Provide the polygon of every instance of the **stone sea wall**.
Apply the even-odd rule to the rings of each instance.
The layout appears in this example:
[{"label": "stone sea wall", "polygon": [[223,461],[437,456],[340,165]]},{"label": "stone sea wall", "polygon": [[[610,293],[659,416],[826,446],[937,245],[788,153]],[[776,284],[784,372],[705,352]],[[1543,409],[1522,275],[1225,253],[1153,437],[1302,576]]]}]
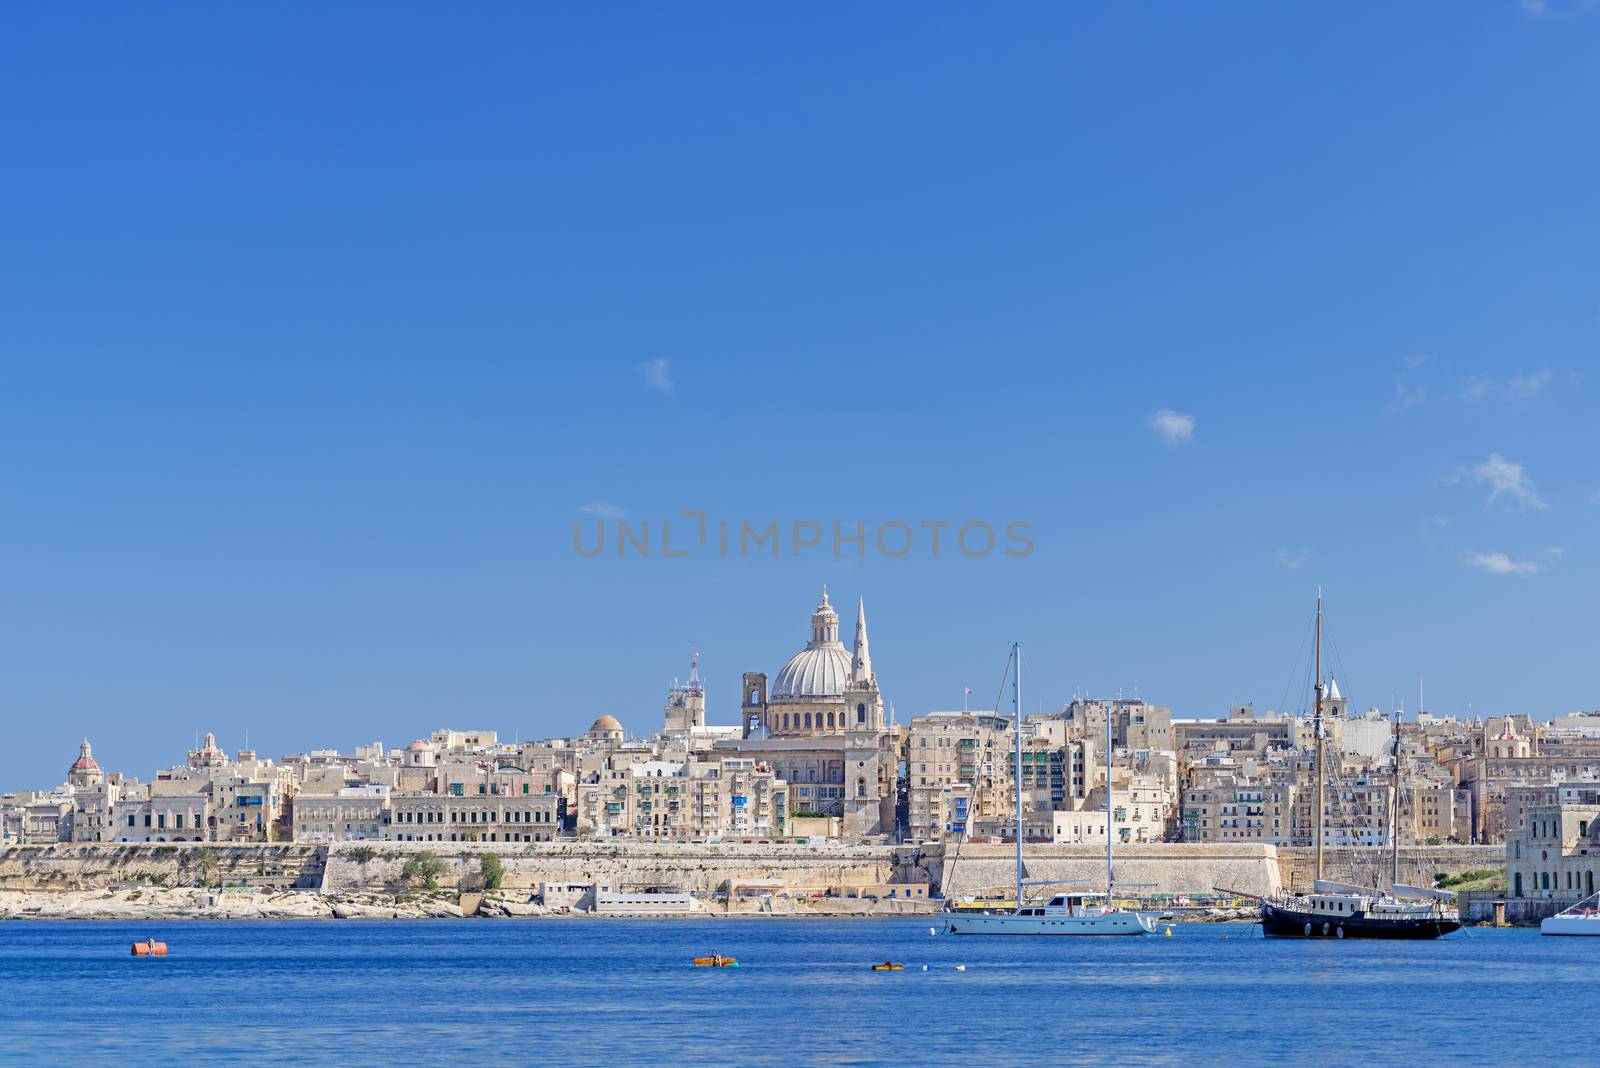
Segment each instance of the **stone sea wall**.
[{"label": "stone sea wall", "polygon": [[539,843],[349,843],[330,846],[322,889],[337,893],[368,886],[398,883],[407,857],[424,851],[434,853],[446,866],[443,885],[467,884],[479,873],[483,854],[494,853],[503,865],[505,888],[534,890],[541,882],[610,882],[616,890],[662,886],[705,895],[724,889],[730,881],[778,880],[796,890],[863,887],[929,875],[899,861],[895,846],[867,846],[640,843],[611,841]]},{"label": "stone sea wall", "polygon": [[[612,840],[544,843],[347,843],[324,846],[285,844],[231,845],[130,844],[26,846],[0,850],[0,891],[71,891],[129,885],[184,887],[204,882],[275,890],[306,889],[341,894],[398,886],[406,859],[422,850],[434,853],[446,865],[442,888],[471,888],[487,852],[500,857],[507,890],[533,892],[542,882],[610,882],[616,890],[663,886],[709,896],[732,882],[773,882],[799,893],[854,890],[892,883],[927,883],[947,895],[983,895],[1007,889],[1013,882],[1014,850],[1003,843],[964,843],[959,851],[941,846],[644,843]],[[1314,861],[1313,850],[1255,845],[1155,844],[1122,846],[1116,854],[1116,879],[1122,886],[1169,894],[1209,893],[1218,887],[1264,896],[1281,887],[1309,889]],[[1504,867],[1504,848],[1497,846],[1425,847],[1401,852],[1401,881],[1430,886],[1436,874]],[[1104,879],[1104,851],[1089,845],[1027,845],[1029,878],[1100,885]],[[1382,850],[1327,850],[1324,867],[1329,878],[1368,886],[1387,876],[1387,856]]]},{"label": "stone sea wall", "polygon": [[298,844],[62,844],[0,848],[0,890],[71,890],[133,883],[174,886],[195,885],[205,871],[207,881],[272,889],[315,888],[322,883],[327,847]]},{"label": "stone sea wall", "polygon": [[[1217,886],[1262,897],[1279,888],[1279,866],[1272,845],[1203,845],[1164,843],[1120,846],[1115,852],[1114,873],[1117,884],[1131,891],[1155,894],[1211,894]],[[968,844],[943,850],[936,866],[945,896],[983,896],[1010,892],[1014,882],[1015,846],[1000,843]],[[1104,848],[1091,845],[1028,844],[1024,850],[1028,879],[1103,886],[1106,872]]]}]

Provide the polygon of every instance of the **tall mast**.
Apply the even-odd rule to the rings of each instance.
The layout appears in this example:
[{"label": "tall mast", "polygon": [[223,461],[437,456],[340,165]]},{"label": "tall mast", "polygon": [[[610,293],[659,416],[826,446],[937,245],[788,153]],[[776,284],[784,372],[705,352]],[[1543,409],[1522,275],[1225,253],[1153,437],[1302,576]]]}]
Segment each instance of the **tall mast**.
[{"label": "tall mast", "polygon": [[1321,628],[1322,624],[1321,593],[1319,588],[1316,604],[1315,649],[1314,747],[1315,751],[1315,804],[1313,824],[1313,833],[1315,837],[1315,880],[1322,880],[1324,872],[1323,810],[1324,806],[1324,758],[1322,720],[1323,686],[1321,674]]},{"label": "tall mast", "polygon": [[1013,667],[1013,693],[1015,748],[1015,774],[1016,786],[1015,819],[1016,872],[1015,911],[1020,914],[1023,904],[1022,886],[1023,882],[1023,867],[1022,756],[1021,739],[1022,733],[1020,695],[1020,643],[1013,643],[1012,651]]},{"label": "tall mast", "polygon": [[1113,847],[1112,842],[1112,784],[1111,780],[1112,754],[1112,712],[1108,708],[1105,715],[1106,725],[1106,868],[1107,874],[1106,878],[1107,908],[1113,907],[1112,896],[1113,887],[1112,872]]},{"label": "tall mast", "polygon": [[1393,718],[1392,815],[1389,830],[1391,842],[1391,889],[1398,884],[1399,867],[1398,850],[1401,780],[1400,767],[1401,740],[1399,710],[1395,709]]}]

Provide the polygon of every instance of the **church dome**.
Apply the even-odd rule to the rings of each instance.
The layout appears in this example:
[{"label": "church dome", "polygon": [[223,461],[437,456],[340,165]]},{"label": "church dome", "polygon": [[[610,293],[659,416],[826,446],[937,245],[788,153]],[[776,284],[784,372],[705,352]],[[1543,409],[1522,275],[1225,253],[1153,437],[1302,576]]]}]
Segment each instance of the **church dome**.
[{"label": "church dome", "polygon": [[609,714],[603,714],[594,721],[590,728],[588,733],[592,735],[615,732],[619,733],[623,731],[621,723],[613,716]]},{"label": "church dome", "polygon": [[71,766],[68,772],[93,771],[99,771],[100,767],[97,762],[92,756],[91,746],[87,739],[84,739],[80,747],[80,755]]},{"label": "church dome", "polygon": [[851,656],[840,646],[834,647],[822,646],[803,650],[792,658],[778,673],[770,690],[770,699],[775,700],[802,698],[838,698],[843,696],[851,674]]},{"label": "church dome", "polygon": [[779,671],[769,691],[769,698],[776,701],[817,698],[839,698],[843,696],[852,676],[852,658],[839,639],[839,617],[830,604],[825,587],[822,600],[813,613],[811,619],[812,640]]}]

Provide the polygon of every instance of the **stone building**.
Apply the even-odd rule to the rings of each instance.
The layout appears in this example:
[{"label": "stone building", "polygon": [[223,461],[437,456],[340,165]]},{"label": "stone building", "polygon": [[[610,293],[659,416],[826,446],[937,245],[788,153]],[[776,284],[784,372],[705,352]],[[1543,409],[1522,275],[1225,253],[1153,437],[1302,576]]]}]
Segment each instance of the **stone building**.
[{"label": "stone building", "polygon": [[331,794],[298,793],[291,807],[294,841],[319,843],[384,839],[385,824],[389,815],[388,802],[390,791],[388,786],[380,784],[344,787]]},{"label": "stone building", "polygon": [[391,841],[444,842],[504,842],[519,843],[553,841],[559,831],[563,815],[561,798],[554,794],[505,794],[463,795],[403,792],[390,794],[388,817],[381,837]]},{"label": "stone building", "polygon": [[938,840],[967,833],[976,820],[1004,821],[1010,819],[1014,806],[1010,719],[983,712],[936,712],[913,718],[909,724],[906,750],[907,834],[913,840]]},{"label": "stone building", "polygon": [[1524,823],[1507,828],[1507,886],[1513,897],[1561,898],[1575,900],[1596,893],[1600,879],[1600,791],[1600,784],[1560,786],[1555,803],[1528,807]]}]

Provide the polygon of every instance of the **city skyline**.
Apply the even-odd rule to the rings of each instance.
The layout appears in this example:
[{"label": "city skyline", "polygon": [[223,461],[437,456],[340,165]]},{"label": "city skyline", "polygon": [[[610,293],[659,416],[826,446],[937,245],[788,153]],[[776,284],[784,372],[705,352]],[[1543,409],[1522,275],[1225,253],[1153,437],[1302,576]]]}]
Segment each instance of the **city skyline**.
[{"label": "city skyline", "polygon": [[[456,732],[486,730],[504,735],[504,740],[527,742],[584,736],[591,721],[614,721],[629,739],[650,739],[662,731],[662,708],[646,699],[623,708],[600,708],[584,711],[548,732],[524,732],[515,724],[495,723],[468,715],[445,718],[397,733],[392,725],[375,734],[361,737],[318,736],[278,750],[259,749],[250,741],[250,725],[238,726],[239,736],[218,738],[217,725],[209,722],[193,728],[193,751],[218,745],[221,752],[251,751],[264,760],[316,752],[342,752],[376,743],[395,751],[442,730]],[[1186,710],[1163,700],[1160,694],[1141,693],[1137,687],[1104,692],[1080,687],[1060,697],[1038,696],[1032,685],[1033,664],[1024,661],[1032,700],[1025,702],[1025,714],[1058,714],[1075,700],[1098,701],[1128,699],[1170,709],[1174,723],[1225,719],[1238,707],[1252,707],[1257,715],[1286,715],[1306,720],[1313,704],[1311,651],[1302,643],[1296,668],[1300,684],[1286,688],[1287,700],[1263,704],[1250,699],[1212,710]],[[1544,712],[1443,709],[1430,701],[1424,710],[1422,694],[1392,696],[1389,702],[1350,701],[1339,680],[1341,663],[1331,653],[1324,662],[1322,675],[1329,715],[1335,700],[1350,718],[1361,718],[1373,710],[1388,716],[1399,710],[1403,722],[1413,721],[1422,710],[1437,718],[1467,720],[1523,716],[1537,723],[1600,709],[1563,709]],[[740,706],[742,687],[731,684],[718,701],[715,683],[701,672],[702,656],[698,648],[691,651],[683,672],[661,686],[660,700],[670,705],[692,687],[707,727],[738,733],[742,725]],[[993,703],[980,696],[980,687],[961,687],[959,711],[1011,717],[1009,674],[1001,674]],[[903,728],[916,716],[957,711],[956,700],[901,712],[890,695],[885,697],[884,724],[896,723]],[[183,746],[142,766],[119,758],[114,767],[136,779],[182,762]],[[48,771],[39,781],[0,783],[0,789],[42,789],[51,781]],[[865,643],[865,597],[857,597],[856,641]],[[172,739],[138,737],[133,753],[159,749]],[[776,665],[744,666],[774,680],[785,674]],[[36,764],[49,770],[52,753],[39,753]],[[826,608],[830,593],[823,587],[819,608]],[[86,734],[80,741],[85,747],[93,740]],[[872,672],[873,660],[866,660],[866,671]],[[126,736],[112,734],[113,744]]]},{"label": "city skyline", "polygon": [[[1576,6],[1504,3],[1452,14],[1417,5],[1366,18],[1308,9],[982,12],[726,13],[486,13],[447,22],[408,5],[260,19],[244,11],[20,12],[1,77],[28,150],[0,178],[10,212],[0,399],[0,667],[11,742],[0,756],[0,783],[46,785],[84,734],[122,766],[147,767],[207,729],[270,754],[476,721],[543,735],[609,711],[633,726],[699,647],[715,720],[730,721],[740,671],[774,670],[821,582],[871,605],[884,694],[905,717],[991,692],[1012,639],[1028,650],[1028,706],[1135,689],[1187,716],[1280,704],[1318,586],[1359,707],[1426,694],[1441,712],[1550,716],[1600,705],[1588,676],[1600,479],[1590,456],[1600,302],[1590,261],[1600,239],[1600,150],[1589,130],[1600,67]],[[792,551],[792,524],[905,524],[1028,523],[1028,556],[911,553]],[[781,553],[661,555],[660,524],[688,513],[786,531]],[[652,523],[651,556],[575,553],[573,523]],[[374,41],[353,78],[347,42]]]}]

